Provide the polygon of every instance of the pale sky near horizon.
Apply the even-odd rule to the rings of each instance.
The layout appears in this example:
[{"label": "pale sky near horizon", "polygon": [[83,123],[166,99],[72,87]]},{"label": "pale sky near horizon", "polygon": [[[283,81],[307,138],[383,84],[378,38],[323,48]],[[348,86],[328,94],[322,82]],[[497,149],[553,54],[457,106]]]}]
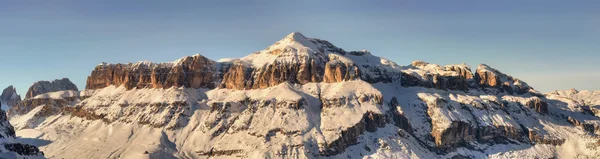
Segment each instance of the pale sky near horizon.
[{"label": "pale sky near horizon", "polygon": [[408,65],[411,61],[420,60],[443,65],[467,62],[474,70],[479,63],[485,63],[503,72],[523,80],[542,92],[570,88],[594,90],[600,89],[600,10],[600,1],[587,0],[575,1],[541,0],[519,1],[514,0],[500,1],[463,0],[459,1],[358,1],[352,0],[310,1],[223,1],[213,2],[136,0],[127,1],[113,0],[90,2],[75,0],[37,1],[0,1],[0,89],[13,84],[22,96],[30,85],[39,80],[50,80],[66,77],[70,78],[81,90],[85,88],[85,80],[95,66],[101,62],[119,63],[146,60],[156,62],[167,62],[198,53],[214,60],[227,57],[238,58],[263,49],[293,31],[298,31],[309,37],[324,39],[346,50],[369,50],[374,54],[391,60],[401,65]]}]

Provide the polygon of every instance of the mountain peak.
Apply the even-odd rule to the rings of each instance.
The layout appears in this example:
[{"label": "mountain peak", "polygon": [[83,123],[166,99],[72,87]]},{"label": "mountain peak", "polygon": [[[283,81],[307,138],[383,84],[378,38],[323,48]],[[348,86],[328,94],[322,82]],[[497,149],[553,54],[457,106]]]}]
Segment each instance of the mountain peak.
[{"label": "mountain peak", "polygon": [[302,34],[303,33],[297,32],[293,32],[289,34],[284,38],[284,40],[286,39],[292,41],[300,41],[307,40],[309,39]]},{"label": "mountain peak", "polygon": [[317,47],[314,42],[311,41],[311,38],[308,38],[301,33],[299,32],[292,32],[286,36],[282,39],[270,46],[267,50],[276,49],[276,48],[285,47],[300,48],[304,47],[311,48],[315,48]]},{"label": "mountain peak", "polygon": [[16,88],[12,85],[9,86],[3,90],[1,95],[0,96],[0,101],[6,102],[9,105],[13,105],[21,101],[21,97],[17,94]]},{"label": "mountain peak", "polygon": [[315,56],[315,54],[320,53],[320,58],[324,58],[323,53],[325,49],[324,47],[330,47],[322,44],[324,40],[320,40],[312,38],[308,38],[299,32],[292,32],[270,46],[258,52],[256,52],[240,59],[242,61],[246,63],[250,64],[254,67],[261,67],[266,64],[271,63],[275,61],[295,61],[298,59],[303,59],[303,57]]},{"label": "mountain peak", "polygon": [[39,81],[34,83],[28,90],[26,94],[26,99],[34,97],[40,94],[44,94],[44,93],[60,91],[65,90],[71,90],[78,91],[78,89],[76,85],[71,82],[68,78],[64,78],[60,79],[57,79],[53,81]]}]

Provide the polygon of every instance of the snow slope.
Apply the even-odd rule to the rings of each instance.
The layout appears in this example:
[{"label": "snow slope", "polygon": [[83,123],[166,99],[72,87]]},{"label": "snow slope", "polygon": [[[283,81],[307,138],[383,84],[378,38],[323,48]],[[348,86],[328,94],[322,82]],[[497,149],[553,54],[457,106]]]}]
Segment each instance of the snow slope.
[{"label": "snow slope", "polygon": [[[225,89],[205,90],[173,89],[165,90],[136,90],[126,91],[122,88],[109,87],[98,91],[90,98],[83,101],[88,105],[101,106],[95,110],[108,114],[107,119],[119,118],[118,121],[107,123],[101,120],[87,120],[67,115],[57,115],[50,117],[33,129],[21,129],[16,132],[24,137],[53,141],[47,145],[40,145],[47,157],[100,158],[205,158],[210,151],[222,153],[213,157],[219,158],[240,157],[244,158],[285,157],[316,157],[326,144],[340,138],[340,131],[344,131],[360,122],[362,114],[367,112],[384,113],[392,108],[386,106],[393,96],[398,97],[399,107],[410,122],[414,133],[409,132],[390,123],[374,132],[366,132],[357,138],[357,144],[348,146],[346,150],[336,155],[335,158],[360,158],[368,156],[376,158],[443,158],[458,155],[476,158],[517,158],[565,156],[577,155],[584,158],[598,155],[598,151],[586,145],[594,145],[598,139],[583,129],[575,127],[558,116],[571,115],[598,121],[596,118],[558,104],[551,110],[549,115],[543,115],[523,106],[531,97],[524,97],[508,95],[483,95],[479,92],[453,92],[415,87],[398,87],[392,84],[379,83],[374,85],[358,80],[331,84],[315,83],[300,85],[285,83],[267,89],[247,90],[231,90]],[[454,150],[440,154],[433,153],[431,148],[437,146],[433,140],[429,140],[432,131],[431,124],[436,125],[434,129],[445,130],[455,121],[463,121],[472,125],[500,127],[514,127],[523,132],[521,125],[530,130],[534,130],[547,139],[565,139],[564,144],[557,145],[547,144],[531,144],[516,138],[501,142],[493,142],[481,143],[472,140],[471,147],[458,147]],[[142,109],[141,113],[131,116],[122,115],[128,112],[117,108],[122,102],[135,103],[170,102],[185,100],[192,101],[188,118],[178,129],[173,129],[171,125],[159,127],[138,122],[147,120],[151,123],[165,122],[165,112],[157,112],[155,117],[146,119],[142,114],[153,114]],[[344,103],[343,106],[326,107],[319,99],[319,93],[322,99],[348,99],[343,97],[351,97],[348,101],[329,100],[333,103]],[[384,100],[383,104],[379,104],[375,101],[360,102],[360,98],[367,95],[382,95]],[[447,105],[438,108],[431,103],[437,99],[444,99]],[[112,103],[106,103],[109,99],[119,99]],[[571,149],[576,149],[579,154],[572,154]],[[465,104],[472,108],[467,109],[461,108]],[[494,103],[507,103],[504,107]],[[10,120],[18,123],[19,117]]]}]

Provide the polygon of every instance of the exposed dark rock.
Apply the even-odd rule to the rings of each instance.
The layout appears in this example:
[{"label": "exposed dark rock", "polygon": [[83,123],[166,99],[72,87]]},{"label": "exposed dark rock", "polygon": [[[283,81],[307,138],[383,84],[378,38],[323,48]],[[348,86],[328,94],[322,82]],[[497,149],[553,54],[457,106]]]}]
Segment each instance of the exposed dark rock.
[{"label": "exposed dark rock", "polygon": [[0,111],[0,138],[6,138],[15,137],[15,131],[13,126],[9,123],[8,118],[5,111],[1,110]]},{"label": "exposed dark rock", "polygon": [[546,144],[558,146],[558,145],[562,145],[565,141],[565,139],[553,138],[545,137],[541,135],[539,135],[536,131],[532,130],[528,130],[528,137],[530,141],[531,142],[535,144]]},{"label": "exposed dark rock", "polygon": [[32,145],[17,143],[8,143],[3,146],[8,150],[20,154],[18,155],[29,156],[42,156],[44,155],[42,151],[41,151],[36,147]]},{"label": "exposed dark rock", "polygon": [[390,104],[391,112],[390,110],[391,115],[390,116],[394,123],[394,125],[408,132],[412,132],[413,131],[408,119],[404,116],[404,114],[401,110],[401,109],[400,105],[399,105],[396,97],[394,97],[390,100]]},{"label": "exposed dark rock", "polygon": [[471,126],[471,124],[459,121],[455,121],[457,122],[452,122],[450,126],[447,128],[443,130],[432,130],[431,135],[433,136],[436,146],[443,148],[451,148],[457,145],[476,140],[475,136],[476,132],[475,128]]},{"label": "exposed dark rock", "polygon": [[49,81],[39,81],[34,83],[28,90],[26,94],[26,99],[35,97],[35,96],[46,93],[60,91],[71,90],[78,91],[78,89],[76,85],[71,82],[68,78],[64,78],[62,79],[58,79],[51,82]]},{"label": "exposed dark rock", "polygon": [[518,128],[509,126],[481,126],[477,128],[477,140],[482,143],[491,143],[495,144],[500,143],[507,143],[511,141],[509,140],[524,141],[523,134],[522,130]]},{"label": "exposed dark rock", "polygon": [[586,131],[592,134],[594,134],[596,130],[600,129],[598,125],[593,124],[583,123],[576,119],[572,117],[568,117],[567,120],[570,123],[576,126],[581,128]]},{"label": "exposed dark rock", "polygon": [[323,108],[334,107],[339,107],[344,106],[348,103],[353,100],[358,100],[361,102],[371,101],[375,101],[376,104],[382,104],[383,102],[383,97],[382,99],[381,95],[371,94],[365,94],[358,97],[348,98],[350,97],[344,97],[321,99],[322,105]]},{"label": "exposed dark rock", "polygon": [[[20,155],[25,156],[41,156],[45,155],[35,146],[16,142],[12,142],[10,143],[0,143],[0,144],[4,146],[4,148],[10,152],[13,152]],[[16,137],[14,128],[13,127],[9,122],[5,112],[2,110],[0,110],[0,138],[13,138],[14,141],[15,136]]]},{"label": "exposed dark rock", "polygon": [[200,55],[193,56],[188,56],[181,59],[174,63],[163,63],[159,64],[142,62],[134,64],[106,64],[104,63],[96,67],[88,78],[86,84],[86,89],[100,89],[112,85],[119,86],[123,86],[128,89],[139,88],[163,88],[178,87],[201,88],[214,88],[218,78],[216,73],[215,62]]},{"label": "exposed dark rock", "polygon": [[215,150],[215,148],[212,148],[211,150],[207,152],[205,151],[197,151],[195,152],[202,156],[206,156],[210,157],[217,156],[231,156],[235,154],[243,153],[243,150]]},{"label": "exposed dark rock", "polygon": [[467,156],[460,155],[456,155],[450,158],[453,159],[473,159],[471,157]]},{"label": "exposed dark rock", "polygon": [[530,108],[532,108],[537,112],[543,114],[548,114],[548,106],[547,102],[544,101],[537,97],[533,97],[529,99],[525,105]]},{"label": "exposed dark rock", "polygon": [[501,72],[482,63],[477,69],[475,75],[475,79],[481,87],[486,88],[493,88],[497,89],[501,92],[505,92],[511,94],[515,93],[516,94],[523,94],[528,92],[533,89],[526,83]]},{"label": "exposed dark rock", "polygon": [[10,106],[14,105],[21,101],[21,96],[17,94],[16,89],[11,85],[4,89],[1,95],[0,96],[0,101],[3,101]]},{"label": "exposed dark rock", "polygon": [[235,63],[229,69],[223,76],[223,78],[222,82],[220,86],[221,88],[234,89],[243,90],[252,88],[253,82],[252,80],[251,80],[254,69],[248,66],[246,66],[242,63]]},{"label": "exposed dark rock", "polygon": [[[430,64],[426,62],[420,61],[414,61],[409,67],[423,72],[425,73],[409,72],[402,72],[402,78],[401,76],[402,85],[406,87],[413,86],[432,88],[447,90],[460,90],[467,91],[471,87],[475,85],[473,79],[472,73],[470,67],[464,65],[450,65],[443,67],[434,64]],[[439,73],[444,72],[446,73]]]},{"label": "exposed dark rock", "polygon": [[324,80],[323,82],[329,83],[333,83],[337,82],[346,81],[357,79],[360,77],[360,72],[357,66],[353,64],[344,63],[340,62],[332,61],[333,62],[328,62],[325,66],[324,76]]},{"label": "exposed dark rock", "polygon": [[371,112],[368,112],[363,115],[363,117],[361,121],[355,125],[342,131],[339,139],[326,144],[321,150],[320,154],[324,156],[332,156],[344,152],[347,147],[354,145],[358,143],[358,137],[366,131],[373,132],[378,128],[384,127],[386,123],[385,115]]}]

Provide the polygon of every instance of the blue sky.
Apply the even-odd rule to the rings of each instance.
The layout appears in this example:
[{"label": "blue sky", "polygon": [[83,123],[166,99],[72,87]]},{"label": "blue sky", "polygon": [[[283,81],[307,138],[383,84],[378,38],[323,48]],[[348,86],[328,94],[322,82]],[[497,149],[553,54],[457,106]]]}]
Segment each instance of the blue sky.
[{"label": "blue sky", "polygon": [[182,1],[171,1],[133,0],[129,1],[111,0],[91,2],[87,1],[0,1],[0,88],[13,84],[22,95],[34,81],[69,77],[82,90],[85,86],[85,80],[96,64],[104,61],[113,63],[146,60],[157,62],[173,61],[181,57],[198,53],[215,60],[227,57],[240,57],[265,48],[291,32],[298,31],[309,37],[325,39],[346,50],[370,50],[373,54],[387,58],[404,66],[415,60],[422,60],[432,63],[442,64],[467,63],[475,69],[479,63],[484,63],[523,80],[542,92],[558,89],[600,89],[600,62],[600,1],[556,1],[552,0],[506,1],[477,1],[473,0],[445,1],[337,1],[222,1],[218,2]]}]

